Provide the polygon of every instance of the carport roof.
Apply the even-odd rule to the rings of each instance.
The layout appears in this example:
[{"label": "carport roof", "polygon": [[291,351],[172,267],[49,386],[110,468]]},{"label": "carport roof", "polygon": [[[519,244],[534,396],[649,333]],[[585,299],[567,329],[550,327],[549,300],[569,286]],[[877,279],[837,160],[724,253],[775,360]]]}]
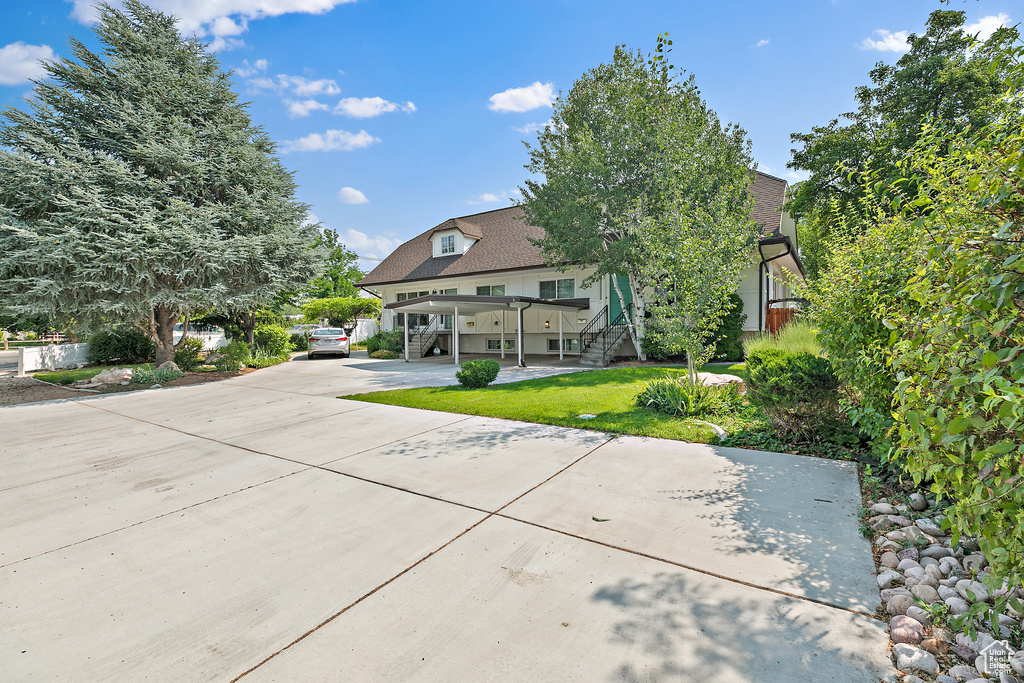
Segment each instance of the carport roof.
[{"label": "carport roof", "polygon": [[559,310],[563,309],[584,310],[590,308],[590,300],[586,298],[562,299],[556,300],[517,296],[440,295],[427,295],[385,305],[385,309],[412,313],[453,315],[457,306],[460,314],[468,315],[498,310],[512,310],[520,308],[534,308]]}]

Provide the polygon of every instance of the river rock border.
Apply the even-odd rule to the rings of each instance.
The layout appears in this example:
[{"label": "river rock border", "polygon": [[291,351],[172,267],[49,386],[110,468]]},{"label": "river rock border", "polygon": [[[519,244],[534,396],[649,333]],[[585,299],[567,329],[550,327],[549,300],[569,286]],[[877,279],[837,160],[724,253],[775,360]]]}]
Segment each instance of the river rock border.
[{"label": "river rock border", "polygon": [[976,638],[932,623],[935,613],[954,615],[967,613],[972,603],[991,601],[993,595],[1008,594],[1024,599],[1024,588],[1005,586],[991,593],[988,584],[988,561],[978,550],[978,543],[962,539],[956,547],[942,528],[943,518],[921,493],[913,493],[908,504],[892,502],[885,498],[868,502],[862,516],[864,522],[870,529],[884,616],[889,622],[893,659],[904,683],[923,683],[928,680],[944,683],[968,682],[973,683],[1021,683],[1024,678],[1024,649],[1011,654],[1009,664],[1013,673],[986,673],[982,651],[997,641],[1012,637],[1010,629],[1019,626],[1023,615],[1008,608],[1008,613],[1000,617],[1000,634],[987,633],[978,627]]}]

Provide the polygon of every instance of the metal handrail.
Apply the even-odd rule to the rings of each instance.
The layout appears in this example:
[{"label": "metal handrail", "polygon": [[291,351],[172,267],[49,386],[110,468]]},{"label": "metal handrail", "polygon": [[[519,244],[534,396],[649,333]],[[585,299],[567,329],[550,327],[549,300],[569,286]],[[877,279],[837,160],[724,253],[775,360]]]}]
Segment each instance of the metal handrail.
[{"label": "metal handrail", "polygon": [[[597,338],[601,336],[607,324],[608,314],[608,307],[606,304],[584,328],[579,334],[580,340],[579,348],[581,356],[592,345]],[[593,330],[596,326],[597,330]]]},{"label": "metal handrail", "polygon": [[628,331],[630,323],[627,315],[627,311],[632,312],[632,303],[630,303],[625,310],[621,311],[614,321],[606,327],[602,335],[602,367],[608,365],[608,355],[622,337]]},{"label": "metal handrail", "polygon": [[439,333],[439,327],[441,316],[434,315],[428,325],[418,331],[418,337],[419,347],[417,357],[422,358],[427,350],[434,342],[437,338]]}]

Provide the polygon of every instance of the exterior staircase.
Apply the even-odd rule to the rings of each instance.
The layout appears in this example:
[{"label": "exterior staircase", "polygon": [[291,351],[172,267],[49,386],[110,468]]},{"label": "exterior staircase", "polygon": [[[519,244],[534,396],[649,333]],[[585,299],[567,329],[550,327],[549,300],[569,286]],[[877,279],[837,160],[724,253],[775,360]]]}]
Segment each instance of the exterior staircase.
[{"label": "exterior staircase", "polygon": [[595,316],[580,334],[580,354],[579,361],[580,365],[596,367],[606,367],[629,337],[628,330],[628,318],[625,312],[620,313],[613,321],[608,322],[609,315],[607,305],[603,310]]}]

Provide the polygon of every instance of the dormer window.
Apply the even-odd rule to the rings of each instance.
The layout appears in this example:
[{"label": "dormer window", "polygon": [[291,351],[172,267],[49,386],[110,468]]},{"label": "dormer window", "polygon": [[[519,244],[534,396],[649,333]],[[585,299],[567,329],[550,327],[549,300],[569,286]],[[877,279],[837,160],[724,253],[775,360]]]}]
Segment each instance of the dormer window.
[{"label": "dormer window", "polygon": [[454,254],[456,249],[455,244],[455,235],[446,235],[441,238],[441,254]]}]

